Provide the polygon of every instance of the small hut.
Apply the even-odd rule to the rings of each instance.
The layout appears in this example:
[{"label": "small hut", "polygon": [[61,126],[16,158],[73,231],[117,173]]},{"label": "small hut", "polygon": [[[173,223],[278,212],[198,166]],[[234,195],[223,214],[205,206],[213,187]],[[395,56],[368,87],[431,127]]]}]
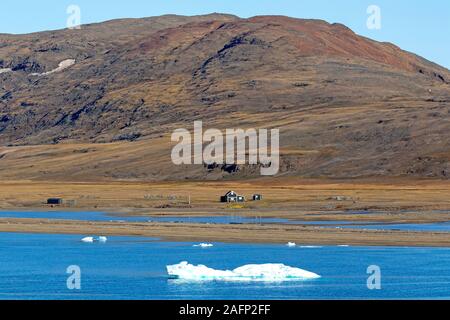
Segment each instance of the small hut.
[{"label": "small hut", "polygon": [[233,191],[230,191],[220,198],[220,200],[222,203],[241,202],[245,202],[245,197],[243,196],[238,195],[237,193]]},{"label": "small hut", "polygon": [[261,201],[263,197],[262,196],[261,194],[254,194],[253,197],[253,201]]},{"label": "small hut", "polygon": [[47,204],[50,205],[62,205],[64,201],[63,200],[62,198],[51,198],[47,199]]},{"label": "small hut", "polygon": [[226,203],[233,202],[237,202],[237,195],[234,191],[230,191],[225,194],[225,195],[221,197],[221,202]]}]

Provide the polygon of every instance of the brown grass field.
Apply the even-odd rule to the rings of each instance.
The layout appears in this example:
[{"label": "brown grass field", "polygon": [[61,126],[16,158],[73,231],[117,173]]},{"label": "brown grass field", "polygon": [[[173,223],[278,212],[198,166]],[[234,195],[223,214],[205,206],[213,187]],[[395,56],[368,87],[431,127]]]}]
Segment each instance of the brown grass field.
[{"label": "brown grass field", "polygon": [[[71,182],[4,181],[0,183],[0,207],[5,210],[95,210],[128,215],[165,215],[188,216],[235,215],[251,217],[276,217],[309,221],[341,220],[360,222],[403,223],[425,223],[449,221],[450,217],[450,183],[443,181],[420,180],[348,181],[309,180],[285,178],[239,182],[165,182],[155,183],[133,182]],[[86,234],[91,233],[152,236],[181,240],[205,240],[252,242],[280,242],[295,241],[306,244],[329,244],[450,246],[450,235],[446,233],[352,230],[298,226],[240,225],[242,226],[175,224],[99,223],[38,220],[5,219],[0,219],[0,232],[38,232]],[[241,205],[221,204],[218,198],[230,189],[250,198],[253,193],[261,193],[265,197],[261,202],[248,201]],[[61,197],[66,200],[75,200],[75,204],[53,207],[45,204],[46,198]]]}]

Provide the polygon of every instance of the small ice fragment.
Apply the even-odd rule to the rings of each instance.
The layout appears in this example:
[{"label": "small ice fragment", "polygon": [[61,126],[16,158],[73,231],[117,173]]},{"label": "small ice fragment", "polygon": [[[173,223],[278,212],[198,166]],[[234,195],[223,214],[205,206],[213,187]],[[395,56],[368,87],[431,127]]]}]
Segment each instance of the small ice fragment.
[{"label": "small ice fragment", "polygon": [[288,242],[287,245],[289,247],[296,247],[296,243],[292,242]]},{"label": "small ice fragment", "polygon": [[92,237],[86,237],[80,240],[83,242],[88,243],[92,243],[94,242],[94,238]]},{"label": "small ice fragment", "polygon": [[193,246],[195,247],[199,247],[204,248],[213,247],[213,244],[205,243],[201,243]]},{"label": "small ice fragment", "polygon": [[100,236],[98,239],[98,241],[103,243],[107,242],[108,238],[107,240],[107,237],[104,236]]},{"label": "small ice fragment", "polygon": [[314,246],[310,245],[306,245],[304,246],[300,246],[300,248],[312,249],[317,248],[323,248],[320,246]]}]

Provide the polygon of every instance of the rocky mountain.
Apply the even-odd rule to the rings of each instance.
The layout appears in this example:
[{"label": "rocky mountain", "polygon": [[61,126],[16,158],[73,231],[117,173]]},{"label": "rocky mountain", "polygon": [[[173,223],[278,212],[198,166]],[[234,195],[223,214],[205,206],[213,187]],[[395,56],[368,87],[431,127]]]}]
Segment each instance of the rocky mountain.
[{"label": "rocky mountain", "polygon": [[168,16],[140,19],[127,19],[82,26],[81,30],[63,30],[21,35],[0,34],[0,145],[0,177],[42,179],[72,177],[78,179],[101,178],[157,180],[164,179],[218,179],[230,177],[246,178],[259,176],[257,168],[241,166],[234,170],[201,166],[174,167],[170,160],[170,134],[177,128],[192,128],[194,120],[201,120],[210,128],[279,128],[281,132],[281,175],[291,176],[344,178],[368,176],[404,176],[449,178],[450,172],[450,71],[389,43],[381,43],[359,36],[343,25],[317,20],[306,20],[277,16],[262,16],[244,19],[222,13],[194,17]]}]

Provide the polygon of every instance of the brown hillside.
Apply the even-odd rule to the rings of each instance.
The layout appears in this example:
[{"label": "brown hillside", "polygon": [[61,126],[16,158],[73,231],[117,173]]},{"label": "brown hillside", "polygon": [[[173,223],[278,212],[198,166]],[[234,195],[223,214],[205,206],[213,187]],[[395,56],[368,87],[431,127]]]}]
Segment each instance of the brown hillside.
[{"label": "brown hillside", "polygon": [[[192,128],[194,120],[202,120],[208,128],[281,128],[282,166],[280,174],[311,177],[408,176],[448,178],[450,172],[450,71],[388,43],[381,43],[359,36],[343,25],[316,20],[306,20],[275,16],[267,16],[244,19],[227,15],[214,14],[194,17],[166,16],[143,19],[126,19],[85,26],[80,30],[64,30],[23,35],[0,35],[0,69],[13,69],[0,75],[0,177],[7,178],[142,179],[149,180],[194,178],[199,179],[241,178],[258,176],[257,168],[242,166],[237,173],[229,173],[217,168],[211,171],[204,167],[174,167],[170,160],[170,134],[176,128]],[[32,74],[53,71],[61,61],[75,59],[75,64],[61,71],[40,76]]]}]

